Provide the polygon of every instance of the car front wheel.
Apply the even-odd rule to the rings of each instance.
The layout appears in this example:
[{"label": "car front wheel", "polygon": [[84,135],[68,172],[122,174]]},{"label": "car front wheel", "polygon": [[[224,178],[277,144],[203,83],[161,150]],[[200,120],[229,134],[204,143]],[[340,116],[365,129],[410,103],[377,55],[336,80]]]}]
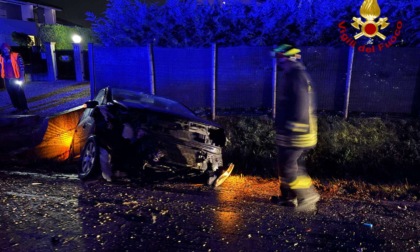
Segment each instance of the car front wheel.
[{"label": "car front wheel", "polygon": [[99,159],[99,148],[95,139],[95,137],[91,136],[86,143],[81,154],[81,163],[79,167],[79,171],[78,174],[80,179],[86,179],[93,178],[98,175],[100,170],[99,167],[100,160]]}]

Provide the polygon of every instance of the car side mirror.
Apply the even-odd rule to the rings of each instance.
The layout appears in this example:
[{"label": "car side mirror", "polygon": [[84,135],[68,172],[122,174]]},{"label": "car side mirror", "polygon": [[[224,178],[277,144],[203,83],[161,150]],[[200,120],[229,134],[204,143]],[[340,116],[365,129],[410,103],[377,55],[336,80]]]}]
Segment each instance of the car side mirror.
[{"label": "car side mirror", "polygon": [[86,108],[94,108],[99,105],[98,101],[92,100],[85,102]]}]

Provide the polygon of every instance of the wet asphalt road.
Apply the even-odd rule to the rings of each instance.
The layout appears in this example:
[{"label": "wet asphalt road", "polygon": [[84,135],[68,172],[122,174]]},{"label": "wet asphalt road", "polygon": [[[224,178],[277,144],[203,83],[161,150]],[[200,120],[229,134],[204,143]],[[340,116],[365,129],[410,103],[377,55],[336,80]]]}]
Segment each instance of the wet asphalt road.
[{"label": "wet asphalt road", "polygon": [[73,174],[69,173],[44,172],[38,169],[34,172],[29,173],[11,167],[0,170],[0,247],[2,251],[207,251],[419,251],[420,205],[415,202],[360,201],[334,197],[321,201],[317,214],[299,214],[288,208],[272,205],[268,200],[270,192],[260,189],[267,181],[251,182],[246,177],[232,176],[221,186],[215,189],[203,186],[193,181],[177,180],[150,181],[142,183],[123,180],[110,184],[102,181],[82,182]]}]

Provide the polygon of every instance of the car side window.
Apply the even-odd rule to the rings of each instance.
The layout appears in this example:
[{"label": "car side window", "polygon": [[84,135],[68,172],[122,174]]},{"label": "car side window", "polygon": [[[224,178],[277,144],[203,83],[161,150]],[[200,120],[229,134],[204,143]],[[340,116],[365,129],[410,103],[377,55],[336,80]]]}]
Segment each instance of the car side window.
[{"label": "car side window", "polygon": [[[105,95],[106,93],[104,89],[100,90],[96,96],[95,95],[94,101],[97,101],[99,105],[103,104],[105,99]],[[93,111],[93,109],[91,108],[86,108],[82,115],[80,119],[80,122],[84,121],[86,118],[90,116]]]}]

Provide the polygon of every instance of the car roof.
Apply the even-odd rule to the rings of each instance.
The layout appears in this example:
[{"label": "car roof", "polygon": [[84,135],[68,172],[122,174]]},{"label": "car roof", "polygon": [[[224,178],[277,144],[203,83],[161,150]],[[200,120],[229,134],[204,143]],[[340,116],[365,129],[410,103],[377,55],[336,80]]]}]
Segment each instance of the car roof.
[{"label": "car roof", "polygon": [[152,111],[169,115],[176,116],[193,121],[208,124],[217,127],[221,127],[217,123],[202,118],[198,116],[191,110],[186,106],[181,103],[171,99],[160,96],[145,93],[128,89],[120,88],[114,88],[108,87],[108,90],[113,101],[121,104],[130,109],[138,109]]}]

